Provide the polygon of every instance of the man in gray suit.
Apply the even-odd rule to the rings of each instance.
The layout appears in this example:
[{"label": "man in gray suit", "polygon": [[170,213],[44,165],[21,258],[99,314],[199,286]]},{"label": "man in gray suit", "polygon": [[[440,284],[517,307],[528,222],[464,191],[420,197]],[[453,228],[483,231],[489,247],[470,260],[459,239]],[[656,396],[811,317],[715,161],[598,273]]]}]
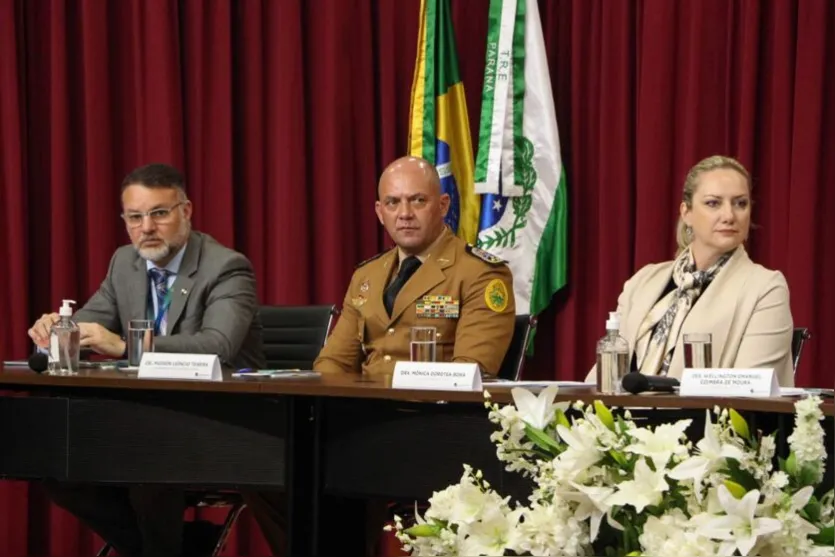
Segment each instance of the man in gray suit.
[{"label": "man in gray suit", "polygon": [[[183,177],[175,168],[161,164],[152,164],[135,169],[122,182],[122,213],[132,245],[120,247],[112,257],[108,273],[97,292],[74,316],[80,327],[81,346],[107,356],[122,358],[126,352],[125,333],[132,318],[154,320],[156,352],[217,354],[226,366],[260,368],[265,366],[254,274],[251,264],[245,256],[221,245],[209,236],[191,230],[192,205],[186,196]],[[174,557],[182,554],[182,520],[184,509],[184,496],[181,490],[151,486],[125,488],[45,482],[48,493],[55,502],[77,516],[118,549],[120,554],[134,556]],[[48,347],[50,326],[58,320],[58,314],[45,314],[28,331],[37,346]]]}]

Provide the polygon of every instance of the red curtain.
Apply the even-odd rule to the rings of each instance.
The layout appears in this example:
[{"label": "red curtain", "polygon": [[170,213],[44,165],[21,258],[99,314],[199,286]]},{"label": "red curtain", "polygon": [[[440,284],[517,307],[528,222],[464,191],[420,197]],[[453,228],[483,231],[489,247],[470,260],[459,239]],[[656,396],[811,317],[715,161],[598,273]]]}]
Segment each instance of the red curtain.
[{"label": "red curtain", "polygon": [[[119,217],[119,181],[132,167],[152,161],[170,162],[185,169],[197,227],[247,254],[255,264],[263,304],[339,303],[355,264],[388,245],[373,212],[377,174],[388,161],[405,152],[419,0],[179,0],[0,0],[0,289],[0,357],[24,358],[31,347],[24,332],[38,314],[57,308],[61,298],[87,299],[104,275],[113,249],[128,240]],[[540,1],[567,173],[570,204],[570,281],[541,319],[535,356],[528,377],[580,379],[593,361],[593,348],[625,279],[644,263],[669,259],[674,251],[674,227],[684,173],[698,159],[717,152],[739,157],[753,173],[756,229],[748,247],[754,260],[783,272],[789,281],[794,321],[813,331],[797,376],[799,385],[833,385],[835,374],[823,355],[835,340],[835,295],[831,286],[835,260],[827,255],[835,234],[835,171],[835,4],[829,0],[702,0],[698,2],[574,0]],[[0,487],[0,553],[7,556],[91,554],[98,542],[64,513],[54,510],[25,482],[1,482]],[[451,0],[474,138],[478,124],[487,20],[486,0]],[[243,519],[228,554],[266,554],[252,522]]]}]

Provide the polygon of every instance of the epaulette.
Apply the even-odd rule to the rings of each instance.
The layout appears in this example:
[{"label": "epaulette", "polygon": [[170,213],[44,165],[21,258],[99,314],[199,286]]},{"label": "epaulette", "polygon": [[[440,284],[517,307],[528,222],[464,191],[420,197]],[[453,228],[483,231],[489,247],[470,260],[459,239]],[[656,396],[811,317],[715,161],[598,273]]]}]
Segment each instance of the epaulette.
[{"label": "epaulette", "polygon": [[506,261],[478,247],[468,244],[466,246],[466,252],[473,256],[482,260],[492,265],[499,265],[506,264]]},{"label": "epaulette", "polygon": [[355,269],[358,269],[363,266],[379,258],[384,255],[386,251],[377,254],[361,262],[355,266]]}]

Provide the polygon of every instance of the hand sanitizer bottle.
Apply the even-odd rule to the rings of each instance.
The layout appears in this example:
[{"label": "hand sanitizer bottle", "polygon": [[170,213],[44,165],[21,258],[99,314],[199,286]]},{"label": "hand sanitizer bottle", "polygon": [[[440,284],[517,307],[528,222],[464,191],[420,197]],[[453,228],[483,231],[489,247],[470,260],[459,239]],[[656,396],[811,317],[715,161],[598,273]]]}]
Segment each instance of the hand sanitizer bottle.
[{"label": "hand sanitizer bottle", "polygon": [[64,300],[59,312],[60,319],[51,327],[50,340],[49,371],[55,374],[71,374],[77,372],[79,368],[80,350],[80,331],[78,325],[71,319],[73,312],[70,304],[76,304],[74,300]]},{"label": "hand sanitizer bottle", "polygon": [[624,392],[622,385],[622,379],[628,371],[629,346],[627,342],[619,333],[620,317],[617,312],[609,312],[609,318],[606,322],[606,335],[597,343],[597,364],[596,368],[597,390],[604,394],[620,394]]}]

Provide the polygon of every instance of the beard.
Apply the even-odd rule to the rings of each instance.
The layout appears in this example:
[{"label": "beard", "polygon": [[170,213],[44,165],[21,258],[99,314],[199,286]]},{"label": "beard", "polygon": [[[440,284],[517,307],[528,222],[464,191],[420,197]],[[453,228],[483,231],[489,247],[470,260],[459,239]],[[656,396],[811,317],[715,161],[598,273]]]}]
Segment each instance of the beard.
[{"label": "beard", "polygon": [[[185,244],[190,232],[190,221],[183,219],[175,235],[171,240],[167,240],[156,235],[142,236],[134,245],[137,252],[143,259],[156,263],[156,262],[164,260],[176,252]],[[161,242],[161,245],[154,247],[142,247],[142,243],[152,239]]]}]

